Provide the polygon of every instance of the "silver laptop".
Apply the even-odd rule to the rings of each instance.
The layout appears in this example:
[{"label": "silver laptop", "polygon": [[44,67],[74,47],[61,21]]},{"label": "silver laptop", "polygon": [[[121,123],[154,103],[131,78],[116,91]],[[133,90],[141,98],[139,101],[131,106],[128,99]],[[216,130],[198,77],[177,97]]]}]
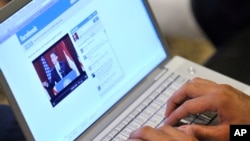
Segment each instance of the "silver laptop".
[{"label": "silver laptop", "polygon": [[[163,124],[166,101],[176,90],[192,78],[197,76],[213,80],[219,83],[228,83],[245,92],[249,91],[249,86],[198,65],[178,56],[172,57],[158,29],[157,25],[151,12],[149,3],[145,0],[36,0],[30,1],[26,0],[20,1],[14,0],[0,11],[0,58],[1,84],[5,91],[17,119],[27,140],[45,141],[50,140],[55,141],[70,140],[126,140],[130,132],[137,128],[147,125],[157,127]],[[217,113],[203,113],[199,115],[192,115],[180,121],[183,124],[195,123],[200,124],[209,124]]]}]

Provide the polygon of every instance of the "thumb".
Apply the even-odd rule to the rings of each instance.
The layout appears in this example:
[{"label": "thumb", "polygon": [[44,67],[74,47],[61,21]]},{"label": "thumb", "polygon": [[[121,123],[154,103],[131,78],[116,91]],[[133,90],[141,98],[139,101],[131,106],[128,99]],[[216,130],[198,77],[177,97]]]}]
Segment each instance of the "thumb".
[{"label": "thumb", "polygon": [[177,128],[187,134],[194,136],[200,140],[209,141],[214,141],[212,140],[221,141],[229,140],[230,134],[229,136],[230,131],[229,129],[229,125],[223,124],[214,126],[198,125],[193,124],[191,125],[184,125]]}]

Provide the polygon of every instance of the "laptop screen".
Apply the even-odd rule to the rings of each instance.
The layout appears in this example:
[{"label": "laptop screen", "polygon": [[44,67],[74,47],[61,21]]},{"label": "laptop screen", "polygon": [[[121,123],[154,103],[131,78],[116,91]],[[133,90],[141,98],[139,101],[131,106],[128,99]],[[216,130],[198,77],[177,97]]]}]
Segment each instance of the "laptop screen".
[{"label": "laptop screen", "polygon": [[35,140],[69,140],[78,136],[90,126],[151,71],[167,57],[163,47],[147,12],[141,0],[46,0],[33,0],[24,7],[0,24],[0,67],[5,78],[28,126]]}]

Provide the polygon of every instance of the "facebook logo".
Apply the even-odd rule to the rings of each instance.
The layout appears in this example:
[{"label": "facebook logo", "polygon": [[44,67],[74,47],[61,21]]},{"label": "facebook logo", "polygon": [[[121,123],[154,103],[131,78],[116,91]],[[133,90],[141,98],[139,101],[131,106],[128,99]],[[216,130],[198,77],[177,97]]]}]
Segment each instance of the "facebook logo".
[{"label": "facebook logo", "polygon": [[230,141],[240,141],[238,140],[242,141],[246,141],[249,140],[250,134],[250,125],[230,125]]}]

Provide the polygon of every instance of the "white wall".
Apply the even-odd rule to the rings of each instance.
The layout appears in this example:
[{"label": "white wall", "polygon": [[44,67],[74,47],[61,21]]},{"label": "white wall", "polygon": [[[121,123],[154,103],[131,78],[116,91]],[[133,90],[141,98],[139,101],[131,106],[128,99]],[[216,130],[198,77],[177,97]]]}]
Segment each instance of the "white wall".
[{"label": "white wall", "polygon": [[159,23],[161,29],[165,35],[183,36],[192,37],[204,37],[203,33],[202,32],[196,22],[193,16],[190,4],[190,0],[149,0],[150,3],[156,16],[156,18]]}]

